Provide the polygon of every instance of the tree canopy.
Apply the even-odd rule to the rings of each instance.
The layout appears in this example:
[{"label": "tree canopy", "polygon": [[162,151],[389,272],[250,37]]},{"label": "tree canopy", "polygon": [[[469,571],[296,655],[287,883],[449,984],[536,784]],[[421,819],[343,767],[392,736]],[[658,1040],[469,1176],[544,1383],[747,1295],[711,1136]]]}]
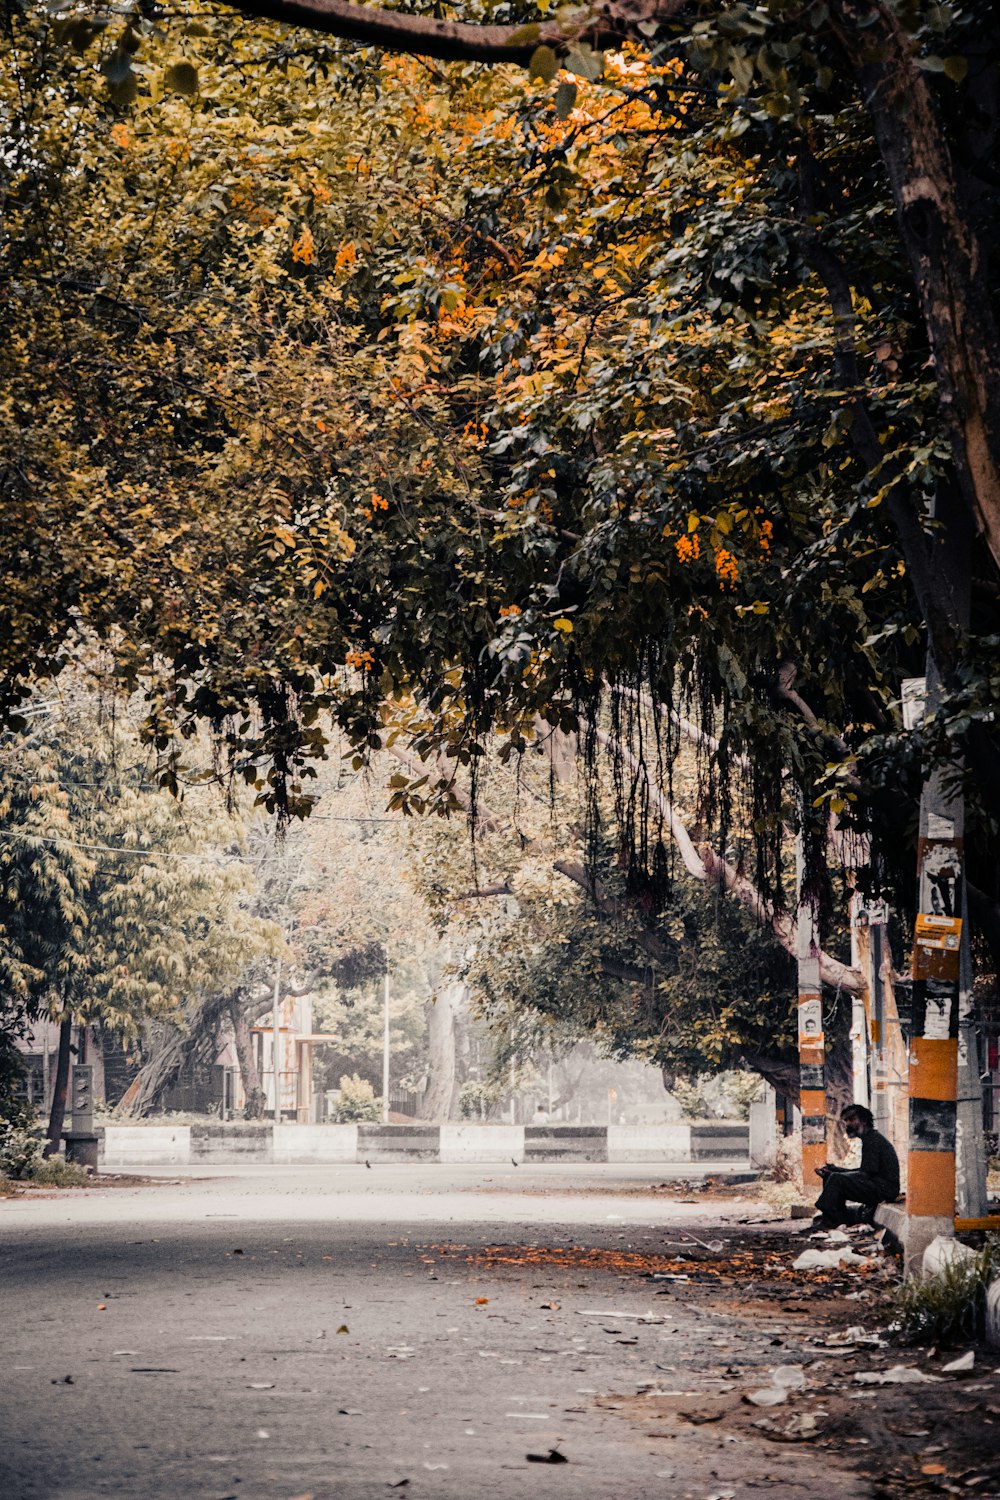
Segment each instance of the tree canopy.
[{"label": "tree canopy", "polygon": [[[5,679],[11,703],[81,624],[103,632],[128,683],[143,683],[163,781],[177,778],[185,739],[204,720],[268,806],[307,811],[309,759],[327,751],[327,713],[357,753],[408,741],[426,761],[400,769],[393,802],[404,810],[476,804],[475,770],[493,733],[518,755],[544,724],[579,737],[585,762],[607,752],[616,770],[619,827],[633,892],[662,876],[673,771],[689,728],[701,747],[695,838],[751,874],[762,899],[781,907],[787,826],[803,806],[817,851],[837,824],[872,843],[874,877],[907,904],[916,789],[931,759],[966,768],[972,879],[984,932],[996,929],[997,697],[995,211],[996,58],[983,6],[617,7],[548,20],[524,11],[501,34],[480,14],[437,19],[340,4],[285,5],[240,9],[454,62],[444,69],[202,9],[170,16],[21,7],[9,13],[4,109],[15,145],[6,168],[4,422],[9,592]],[[930,732],[901,730],[901,681],[921,673],[928,631],[945,678],[945,702]],[[970,623],[950,594],[942,554],[969,545]]]}]

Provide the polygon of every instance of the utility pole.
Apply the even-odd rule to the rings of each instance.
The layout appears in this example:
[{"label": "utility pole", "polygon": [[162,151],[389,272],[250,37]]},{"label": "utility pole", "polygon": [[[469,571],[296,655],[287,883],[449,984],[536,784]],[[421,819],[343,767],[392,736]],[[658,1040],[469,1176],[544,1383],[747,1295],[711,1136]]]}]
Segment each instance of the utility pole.
[{"label": "utility pole", "polygon": [[[917,912],[913,948],[912,1012],[909,1045],[909,1123],[906,1270],[919,1270],[923,1248],[936,1234],[953,1234],[956,1205],[963,1216],[977,1217],[985,1205],[985,1159],[981,1144],[982,1118],[964,859],[964,799],[956,765],[933,766],[922,788],[917,859]],[[903,709],[906,728],[931,719],[945,698],[946,678],[969,626],[971,605],[972,536],[968,518],[956,496],[944,485],[933,503],[938,536],[927,547],[936,591],[935,612],[928,616],[927,678],[903,681]]]},{"label": "utility pole", "polygon": [[280,953],[276,961],[276,965],[272,1005],[272,1024],[273,1032],[272,1057],[274,1080],[274,1118],[276,1124],[281,1121],[281,1049],[280,1026],[280,987],[282,964]]},{"label": "utility pole", "polygon": [[382,1082],[383,1105],[382,1110],[382,1121],[387,1124],[389,1120],[390,1043],[390,985],[388,971],[384,974],[383,997],[383,1059]]},{"label": "utility pole", "polygon": [[[798,1044],[799,1048],[803,1186],[806,1192],[818,1187],[817,1168],[827,1161],[826,1132],[825,1054],[820,973],[820,952],[818,939],[815,901],[806,888],[804,829],[800,831],[796,843],[797,895]],[[806,810],[802,808],[803,824]]]}]

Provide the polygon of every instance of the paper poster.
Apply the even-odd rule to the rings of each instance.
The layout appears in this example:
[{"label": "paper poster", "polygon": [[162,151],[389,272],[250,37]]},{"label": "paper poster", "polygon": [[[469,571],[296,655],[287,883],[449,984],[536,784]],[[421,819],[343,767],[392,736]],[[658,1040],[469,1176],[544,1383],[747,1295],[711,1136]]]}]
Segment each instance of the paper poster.
[{"label": "paper poster", "polygon": [[799,1046],[817,1046],[822,1044],[822,1007],[820,998],[810,998],[799,1003],[798,1011]]},{"label": "paper poster", "polygon": [[961,902],[962,844],[957,839],[920,839],[918,847],[918,867],[920,872],[919,905],[921,913],[928,916],[956,918],[960,916]]}]

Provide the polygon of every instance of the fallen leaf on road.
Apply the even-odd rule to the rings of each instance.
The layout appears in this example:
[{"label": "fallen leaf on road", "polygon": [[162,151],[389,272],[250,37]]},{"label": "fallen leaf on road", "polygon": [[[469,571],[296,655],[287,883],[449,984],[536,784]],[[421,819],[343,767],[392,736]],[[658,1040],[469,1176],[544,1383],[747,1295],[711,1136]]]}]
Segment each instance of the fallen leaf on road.
[{"label": "fallen leaf on road", "polygon": [[526,1456],[528,1462],[550,1464],[563,1464],[568,1462],[568,1459],[555,1448],[549,1450],[547,1454],[542,1454],[528,1453]]},{"label": "fallen leaf on road", "polygon": [[942,1367],[944,1372],[953,1374],[969,1372],[974,1369],[975,1359],[974,1352],[970,1350],[965,1354],[953,1360]]},{"label": "fallen leaf on road", "polygon": [[101,1303],[97,1305],[97,1310],[102,1310],[100,1311],[106,1310],[106,1303]]},{"label": "fallen leaf on road", "polygon": [[561,1303],[555,1302],[547,1302],[540,1305],[541,1310],[560,1310]]},{"label": "fallen leaf on road", "polygon": [[51,1381],[52,1384],[62,1384],[71,1385],[75,1383],[73,1375],[67,1375],[60,1378],[53,1378]]},{"label": "fallen leaf on road", "polygon": [[248,1388],[254,1390],[259,1390],[274,1389],[274,1383],[270,1382],[253,1382],[248,1384]]},{"label": "fallen leaf on road", "polygon": [[409,1485],[410,1481],[408,1477],[404,1477],[391,1481],[387,1482],[387,1487],[392,1488],[401,1488]]},{"label": "fallen leaf on road", "polygon": [[929,1463],[921,1466],[921,1473],[929,1476],[942,1475],[948,1472],[946,1466],[938,1463]]},{"label": "fallen leaf on road", "polygon": [[338,1327],[336,1331],[338,1335],[343,1334],[349,1334],[349,1328],[347,1324],[343,1324]]},{"label": "fallen leaf on road", "polygon": [[361,1416],[364,1414],[359,1410],[342,1408],[338,1410],[338,1414],[350,1416]]},{"label": "fallen leaf on road", "polygon": [[239,1255],[241,1256],[246,1252],[241,1248],[234,1248],[231,1253],[234,1255]]},{"label": "fallen leaf on road", "polygon": [[480,1306],[488,1304],[490,1298],[482,1296],[476,1298],[474,1305]]}]

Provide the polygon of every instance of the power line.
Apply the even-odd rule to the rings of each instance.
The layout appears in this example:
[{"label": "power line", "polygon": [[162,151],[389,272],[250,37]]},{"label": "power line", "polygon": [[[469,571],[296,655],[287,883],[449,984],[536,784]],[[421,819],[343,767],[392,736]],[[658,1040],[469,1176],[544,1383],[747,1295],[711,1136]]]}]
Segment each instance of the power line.
[{"label": "power line", "polygon": [[[101,852],[131,857],[168,858],[188,860],[204,860],[212,856],[203,854],[141,848],[129,848],[87,843],[65,838],[37,834],[23,830],[0,830],[0,839],[10,842],[39,843],[79,849],[91,852]],[[222,856],[223,860],[238,858],[237,856]]]},{"label": "power line", "polygon": [[[212,857],[208,854],[186,853],[176,851],[126,847],[87,843],[67,838],[38,834],[22,829],[0,830],[0,838],[9,842],[34,842],[79,849],[89,852],[100,852],[135,857],[200,860]],[[375,818],[341,815],[312,815],[308,821],[340,821],[364,824],[379,823],[400,823],[396,818]],[[222,861],[246,862],[245,856],[222,856]]]}]

